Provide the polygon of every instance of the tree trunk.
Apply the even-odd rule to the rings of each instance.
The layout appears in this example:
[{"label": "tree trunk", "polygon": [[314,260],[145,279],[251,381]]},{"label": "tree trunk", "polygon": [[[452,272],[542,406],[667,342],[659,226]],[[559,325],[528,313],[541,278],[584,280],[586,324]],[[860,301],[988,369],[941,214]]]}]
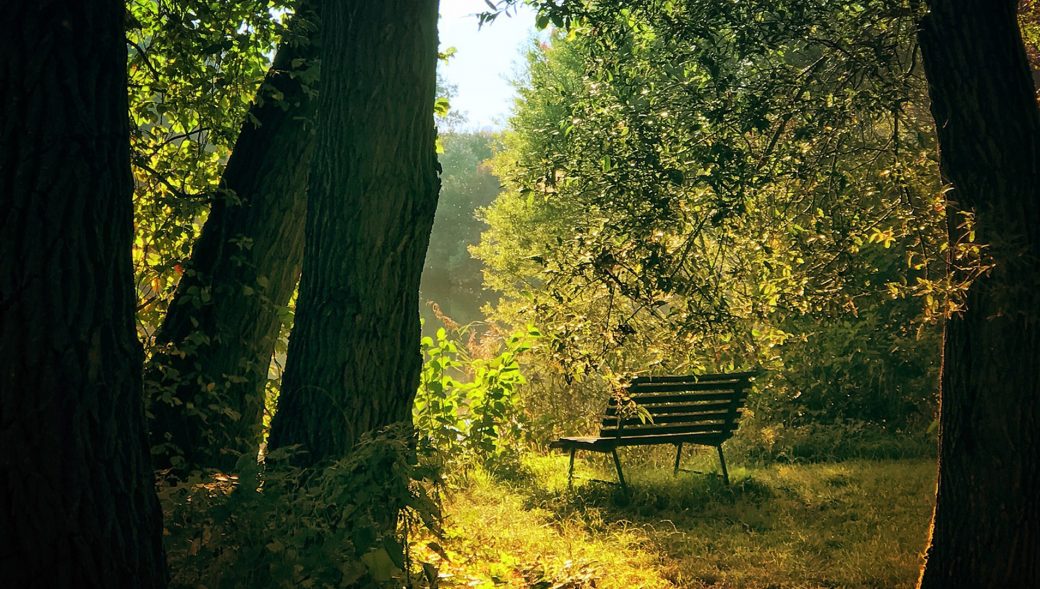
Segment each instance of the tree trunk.
[{"label": "tree trunk", "polygon": [[1009,0],[933,0],[930,13],[922,22],[919,36],[939,140],[943,178],[953,187],[947,196],[951,247],[962,238],[962,212],[974,212],[977,240],[987,246],[994,268],[974,281],[967,294],[965,311],[947,321],[941,381],[939,479],[927,561],[919,584],[922,589],[1040,587],[1040,411],[1040,123],[1040,113],[1016,20],[1016,2]]},{"label": "tree trunk", "polygon": [[141,378],[142,351],[134,327],[135,297],[132,276],[132,179],[130,169],[124,3],[114,0],[36,0],[8,3],[0,29],[0,247],[0,469],[0,587],[152,588],[166,586],[161,517],[148,452]]},{"label": "tree trunk", "polygon": [[321,11],[324,25],[316,155],[308,190],[308,212],[303,273],[278,410],[273,420],[270,442],[272,448],[298,444],[305,453],[297,462],[306,464],[340,457],[350,450],[362,434],[396,423],[409,424],[421,363],[419,348],[418,286],[437,201],[439,185],[431,104],[434,98],[437,39],[437,0],[346,2],[324,0]]},{"label": "tree trunk", "polygon": [[313,147],[317,57],[317,24],[313,0],[301,1],[273,64],[244,123],[222,177],[220,189],[156,340],[160,347],[149,363],[145,378],[150,398],[152,446],[161,467],[233,469],[239,454],[257,455],[268,371],[281,325],[280,317],[298,282],[302,260],[307,178]]}]

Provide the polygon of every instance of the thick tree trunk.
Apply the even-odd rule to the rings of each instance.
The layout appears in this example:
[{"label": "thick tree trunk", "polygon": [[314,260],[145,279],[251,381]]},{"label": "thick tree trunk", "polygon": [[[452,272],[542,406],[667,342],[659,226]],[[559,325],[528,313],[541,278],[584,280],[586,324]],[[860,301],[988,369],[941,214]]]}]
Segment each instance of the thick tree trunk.
[{"label": "thick tree trunk", "polygon": [[313,147],[317,62],[317,24],[313,0],[303,0],[242,128],[223,175],[220,188],[172,304],[156,338],[161,346],[147,366],[146,383],[150,399],[152,445],[160,467],[232,469],[239,454],[257,455],[268,371],[281,325],[280,317],[296,286],[302,262],[307,178]]},{"label": "thick tree trunk", "polygon": [[270,438],[271,448],[298,444],[307,453],[299,460],[304,464],[342,457],[363,434],[396,423],[409,423],[421,362],[419,347],[418,286],[437,201],[439,186],[431,105],[434,99],[437,40],[437,0],[346,2],[324,0],[321,11],[324,25],[316,155],[310,181],[304,267],[280,399]]},{"label": "thick tree trunk", "polygon": [[974,212],[978,241],[987,245],[995,268],[974,281],[967,295],[967,310],[947,322],[941,384],[939,480],[929,548],[920,586],[925,589],[1040,587],[1040,299],[1040,117],[1030,73],[1016,23],[1016,2],[1009,0],[934,0],[919,34],[939,140],[943,176],[953,186],[947,197],[951,245],[960,238],[961,212]]},{"label": "thick tree trunk", "polygon": [[166,586],[161,517],[148,452],[141,381],[142,352],[134,327],[135,296],[132,278],[132,180],[130,169],[124,4],[116,0],[25,0],[7,4],[0,29],[0,260],[0,466],[0,587],[150,588]]}]

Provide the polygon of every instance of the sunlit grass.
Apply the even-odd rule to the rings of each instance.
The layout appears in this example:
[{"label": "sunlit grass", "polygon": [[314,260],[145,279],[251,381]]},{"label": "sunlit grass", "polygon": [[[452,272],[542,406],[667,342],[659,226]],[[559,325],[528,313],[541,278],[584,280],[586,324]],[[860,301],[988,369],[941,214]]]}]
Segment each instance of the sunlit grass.
[{"label": "sunlit grass", "polygon": [[447,561],[426,546],[427,538],[417,544],[417,557],[430,560],[439,566],[441,587],[597,587],[601,588],[672,587],[669,582],[654,572],[658,564],[657,552],[650,539],[640,530],[618,525],[589,527],[589,518],[574,514],[562,517],[548,509],[532,505],[527,494],[482,473],[472,473],[465,487],[447,494],[445,505],[447,523],[443,546]]},{"label": "sunlit grass", "polygon": [[[575,587],[806,588],[828,587],[893,588],[913,586],[920,564],[933,497],[935,465],[929,460],[870,461],[732,468],[729,488],[714,473],[713,457],[702,453],[688,463],[703,474],[683,473],[673,478],[670,467],[625,464],[631,492],[623,493],[617,486],[580,479],[567,491],[565,455],[527,457],[523,475],[501,480],[475,471],[460,488],[445,494],[447,562],[419,544],[419,559],[430,557],[439,564],[442,587]],[[579,459],[578,475],[613,481],[614,472],[605,461]]]}]

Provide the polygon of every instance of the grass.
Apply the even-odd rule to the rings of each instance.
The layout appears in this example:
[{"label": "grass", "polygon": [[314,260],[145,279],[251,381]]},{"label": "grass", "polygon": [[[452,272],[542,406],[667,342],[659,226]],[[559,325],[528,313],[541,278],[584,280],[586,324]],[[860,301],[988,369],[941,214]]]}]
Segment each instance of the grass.
[{"label": "grass", "polygon": [[[627,494],[615,486],[577,479],[573,492],[566,489],[566,457],[557,455],[525,458],[524,475],[502,480],[477,472],[445,496],[445,537],[428,547],[429,538],[413,542],[416,560],[432,562],[439,568],[441,587],[629,588],[648,587],[783,589],[806,588],[912,588],[920,567],[934,491],[934,462],[923,459],[775,465],[731,469],[732,486],[726,487],[716,474],[681,473],[673,478],[670,465],[637,465],[633,456],[623,456],[631,489]],[[578,474],[611,480],[614,473],[607,462],[579,460]],[[714,464],[705,453],[690,459],[691,467],[712,472]]]}]

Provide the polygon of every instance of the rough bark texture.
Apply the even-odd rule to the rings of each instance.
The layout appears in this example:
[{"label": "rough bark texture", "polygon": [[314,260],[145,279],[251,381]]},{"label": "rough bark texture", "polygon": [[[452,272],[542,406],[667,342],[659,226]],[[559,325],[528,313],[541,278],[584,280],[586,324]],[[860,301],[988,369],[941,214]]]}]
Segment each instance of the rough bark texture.
[{"label": "rough bark texture", "polygon": [[1015,19],[1016,3],[1010,0],[934,0],[919,35],[939,140],[942,174],[954,189],[948,193],[951,243],[959,238],[960,211],[975,212],[978,241],[988,245],[995,268],[975,281],[967,295],[967,310],[947,323],[941,381],[939,480],[929,548],[920,586],[925,589],[1040,587],[1040,319],[1040,118],[1030,73]]},{"label": "rough bark texture", "polygon": [[296,286],[302,265],[307,179],[313,147],[317,57],[317,23],[312,0],[301,1],[286,37],[243,125],[222,178],[220,190],[192,254],[192,258],[157,337],[160,347],[147,366],[146,379],[150,400],[152,446],[160,467],[169,467],[174,456],[182,457],[181,469],[206,468],[232,469],[239,454],[257,455],[268,371],[281,325],[280,317]]},{"label": "rough bark texture", "polygon": [[7,3],[0,30],[0,250],[0,462],[0,587],[152,588],[166,586],[161,518],[148,451],[141,379],[142,353],[134,328],[135,296],[132,279],[132,180],[130,170],[124,4],[116,0],[36,0]]},{"label": "rough bark texture", "polygon": [[304,267],[278,410],[272,423],[271,448],[298,444],[307,453],[299,460],[305,464],[342,457],[363,434],[396,423],[409,423],[421,363],[419,345],[418,286],[437,201],[439,185],[431,104],[434,98],[437,39],[437,0],[398,0],[378,2],[344,2],[325,0],[321,8],[324,32],[316,150],[309,187]]}]

